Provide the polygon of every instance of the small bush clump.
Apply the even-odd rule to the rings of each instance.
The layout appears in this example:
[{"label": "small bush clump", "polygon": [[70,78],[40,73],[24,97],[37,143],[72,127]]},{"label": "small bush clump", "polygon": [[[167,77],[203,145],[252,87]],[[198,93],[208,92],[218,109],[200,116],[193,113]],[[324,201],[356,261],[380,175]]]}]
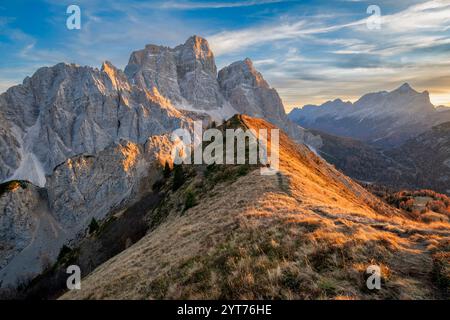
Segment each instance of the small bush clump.
[{"label": "small bush clump", "polygon": [[194,207],[197,203],[195,196],[195,195],[192,191],[188,191],[186,195],[184,209],[184,211],[188,210],[190,208]]},{"label": "small bush clump", "polygon": [[175,191],[179,189],[184,183],[186,178],[185,177],[184,171],[182,165],[174,165],[173,184],[173,188],[172,186],[173,191]]},{"label": "small bush clump", "polygon": [[92,219],[89,225],[89,234],[93,234],[94,233],[98,230],[99,230],[99,225],[95,218],[92,218]]}]

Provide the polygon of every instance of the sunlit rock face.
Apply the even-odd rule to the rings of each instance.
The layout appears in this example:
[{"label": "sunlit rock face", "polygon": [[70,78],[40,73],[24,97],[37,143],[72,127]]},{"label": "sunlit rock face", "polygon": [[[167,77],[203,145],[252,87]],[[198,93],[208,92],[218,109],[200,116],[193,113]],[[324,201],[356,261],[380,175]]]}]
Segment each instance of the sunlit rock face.
[{"label": "sunlit rock face", "polygon": [[179,88],[175,55],[171,48],[149,44],[142,50],[136,51],[131,54],[128,64],[125,69],[125,73],[129,78],[131,83],[143,89],[148,89],[157,88],[160,93],[167,98],[174,104],[179,104],[183,102],[182,96]]},{"label": "sunlit rock face", "polygon": [[0,163],[5,164],[0,171],[0,181],[8,179],[25,179],[41,186],[45,185],[45,176],[51,174],[56,166],[72,156],[85,153],[95,154],[119,139],[127,139],[134,142],[143,143],[152,135],[165,133],[183,126],[187,121],[184,115],[170,105],[156,90],[150,91],[131,86],[123,72],[106,62],[102,65],[102,70],[70,64],[59,64],[53,67],[40,69],[30,78],[26,78],[22,84],[11,88],[0,97],[0,109],[3,115],[0,120],[5,123],[0,132],[0,144],[1,150]]},{"label": "sunlit rock face", "polygon": [[102,219],[108,212],[131,194],[137,173],[138,165],[145,165],[141,162],[143,157],[141,148],[135,144],[123,141],[119,144],[105,149],[94,156],[80,155],[69,159],[55,168],[53,175],[49,177],[47,185],[50,206],[57,220],[61,222],[66,229],[78,232],[79,227],[87,224],[91,218]]},{"label": "sunlit rock face", "polygon": [[111,211],[117,208],[140,192],[142,184],[153,186],[153,182],[160,178],[161,171],[158,165],[170,158],[173,145],[168,135],[150,137],[144,144],[137,144],[124,140],[112,145],[95,155],[80,155],[73,157],[56,167],[47,184],[49,205],[56,219],[60,222],[64,229],[75,235],[82,230],[80,226],[84,226],[93,218],[102,219]]},{"label": "sunlit rock face", "polygon": [[260,72],[255,69],[251,60],[247,57],[245,60],[235,62],[219,71],[218,78],[221,92],[230,103],[232,107],[240,113],[256,117],[262,118],[274,124],[288,133],[295,141],[309,145],[315,148],[319,148],[322,144],[322,140],[320,136],[314,135],[289,120],[287,116],[281,99],[275,89],[271,88]]},{"label": "sunlit rock face", "polygon": [[[145,89],[157,88],[159,92],[179,108],[183,109],[203,111],[211,111],[229,108],[226,101],[220,92],[217,77],[217,71],[214,56],[206,40],[197,36],[192,36],[185,43],[174,48],[152,45],[148,45],[142,50],[133,52],[125,69],[125,73],[133,84]],[[228,115],[232,115],[231,109]]]}]

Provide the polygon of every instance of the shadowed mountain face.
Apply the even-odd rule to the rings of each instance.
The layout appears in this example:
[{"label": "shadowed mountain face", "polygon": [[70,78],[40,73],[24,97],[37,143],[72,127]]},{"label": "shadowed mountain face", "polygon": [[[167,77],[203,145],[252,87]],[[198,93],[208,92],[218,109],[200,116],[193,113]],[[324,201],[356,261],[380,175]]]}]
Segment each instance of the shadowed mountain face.
[{"label": "shadowed mountain face", "polygon": [[450,145],[449,141],[450,133],[450,123],[448,122],[434,127],[416,137],[410,139],[401,145],[387,150],[367,144],[357,139],[337,137],[315,130],[310,130],[312,134],[322,137],[323,144],[317,151],[320,156],[354,179],[367,183],[388,186],[396,190],[407,189],[431,189],[441,193],[450,194]]},{"label": "shadowed mountain face", "polygon": [[415,187],[429,188],[440,192],[450,194],[450,122],[446,122],[435,127],[416,137],[409,140],[400,147],[389,151],[385,154],[410,167],[409,168],[415,178]]},{"label": "shadowed mountain face", "polygon": [[420,94],[405,83],[396,90],[389,92],[370,93],[363,96],[355,103],[345,102],[339,99],[328,102],[320,106],[314,106],[310,105],[292,110],[289,115],[290,119],[305,127],[320,130],[334,135],[354,138],[380,147],[387,148],[398,146],[407,140],[430,129],[436,125],[450,120],[450,109],[436,108],[431,104],[427,90]]}]

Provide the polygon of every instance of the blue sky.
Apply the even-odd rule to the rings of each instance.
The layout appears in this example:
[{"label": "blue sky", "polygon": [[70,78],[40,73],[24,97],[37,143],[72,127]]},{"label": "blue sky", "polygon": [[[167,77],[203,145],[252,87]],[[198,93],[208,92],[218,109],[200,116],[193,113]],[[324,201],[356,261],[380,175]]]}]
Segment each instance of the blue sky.
[{"label": "blue sky", "polygon": [[[4,0],[0,5],[0,93],[42,67],[63,61],[99,67],[105,59],[122,68],[126,65],[131,51],[139,49],[150,43],[172,46],[182,43],[191,35],[196,34],[207,38],[215,54],[218,68],[249,56],[270,84],[278,90],[287,108],[312,103],[319,103],[339,97],[345,100],[354,100],[366,92],[394,89],[407,81],[419,91],[429,90],[433,103],[450,105],[450,0],[333,0],[324,1],[242,0],[190,1],[186,0],[156,1],[44,0]],[[66,25],[66,7],[72,3],[81,6],[82,30],[67,30]],[[379,29],[368,28],[367,19],[371,16],[367,12],[368,5],[378,5],[382,15]]]}]

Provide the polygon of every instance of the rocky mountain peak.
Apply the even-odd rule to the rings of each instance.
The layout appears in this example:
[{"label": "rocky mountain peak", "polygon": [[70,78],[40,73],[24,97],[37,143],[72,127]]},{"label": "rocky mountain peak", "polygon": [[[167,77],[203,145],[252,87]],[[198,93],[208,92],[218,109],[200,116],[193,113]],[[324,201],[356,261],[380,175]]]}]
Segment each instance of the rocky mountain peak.
[{"label": "rocky mountain peak", "polygon": [[281,99],[276,91],[270,87],[259,72],[255,69],[251,60],[247,59],[235,62],[219,71],[218,79],[221,91],[231,104],[238,112],[256,117],[262,117],[281,127],[285,127],[287,123],[287,119]]},{"label": "rocky mountain peak", "polygon": [[[174,49],[178,54],[178,59],[179,65],[186,67],[184,68],[178,68],[182,73],[192,71],[199,67],[205,72],[209,73],[215,77],[217,73],[217,68],[215,62],[214,56],[206,39],[195,35],[187,39],[188,40],[182,45],[178,46]],[[184,74],[180,75],[183,76]]]},{"label": "rocky mountain peak", "polygon": [[394,92],[406,94],[409,93],[419,93],[413,89],[409,84],[410,83],[405,83],[400,86],[400,87],[393,91]]},{"label": "rocky mountain peak", "polygon": [[[260,73],[255,68],[252,61],[248,58],[244,59],[245,60],[235,62],[228,66],[220,70],[218,77],[221,88],[227,91],[229,86],[244,85],[250,87],[257,87],[269,89],[270,88],[268,84]],[[229,80],[233,79],[233,81]]]},{"label": "rocky mountain peak", "polygon": [[214,117],[218,114],[228,117],[234,114],[235,110],[223,110],[228,106],[219,89],[217,78],[217,69],[214,56],[206,40],[198,36],[191,36],[185,43],[174,48],[154,45],[147,45],[144,49],[133,52],[125,69],[125,73],[131,83],[143,89],[153,92],[153,88],[157,88],[159,93],[166,98],[176,107],[180,109],[205,112]]}]

